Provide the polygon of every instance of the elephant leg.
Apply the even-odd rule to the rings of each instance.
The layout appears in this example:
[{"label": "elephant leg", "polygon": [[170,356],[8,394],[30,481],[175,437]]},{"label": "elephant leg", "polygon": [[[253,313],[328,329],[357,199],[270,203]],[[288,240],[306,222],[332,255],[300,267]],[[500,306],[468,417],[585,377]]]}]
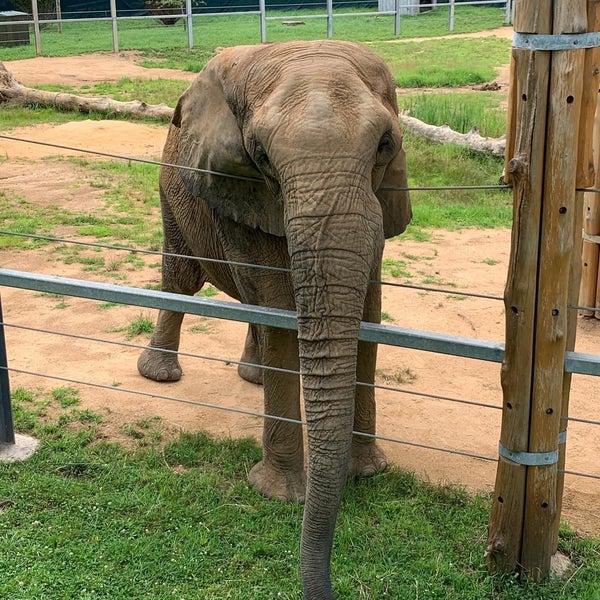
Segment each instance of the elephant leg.
[{"label": "elephant leg", "polygon": [[241,378],[245,380],[259,385],[263,385],[263,369],[256,365],[263,365],[258,338],[259,334],[257,325],[250,324],[248,328],[243,354],[240,360],[241,364],[238,367],[238,373]]},{"label": "elephant leg", "polygon": [[[306,480],[304,469],[304,459],[302,425],[295,423],[267,418],[264,423],[263,434],[263,458],[249,473],[249,483],[263,495],[291,501],[304,499]],[[300,375],[286,373],[265,369],[263,375],[266,414],[300,421]],[[264,327],[261,332],[261,344],[265,365],[296,371],[299,367],[296,332],[287,330]]]},{"label": "elephant leg", "polygon": [[[376,414],[375,391],[372,385],[375,379],[377,352],[377,345],[360,341],[358,347],[357,374],[357,381],[368,385],[356,385],[355,402],[354,431],[368,434],[367,436],[353,435],[349,472],[350,476],[359,478],[364,477],[370,477],[384,470],[387,466],[387,461],[384,453],[371,435],[375,434],[376,428]],[[368,289],[363,320],[373,322],[380,322],[381,300],[381,292],[379,286],[372,286]]]},{"label": "elephant leg", "polygon": [[[353,435],[349,473],[352,477],[370,477],[384,470],[387,466],[387,461],[384,453],[377,444],[375,439],[369,436],[375,434],[376,424],[376,409],[374,389],[369,386],[357,385],[355,399],[354,431],[371,435],[367,436]],[[357,381],[372,384],[374,379],[377,349],[376,344],[359,342],[357,377]]]},{"label": "elephant leg", "polygon": [[[185,313],[175,312],[167,310],[160,310],[152,338],[149,345],[140,356],[137,364],[138,370],[143,376],[156,381],[178,381],[182,375],[182,370],[178,360],[177,353],[179,347],[181,326]],[[162,287],[163,291],[189,295],[193,295],[201,289],[206,280],[206,276],[199,262],[195,260],[171,256],[163,256],[162,272],[163,278]],[[176,248],[170,248],[165,251],[177,254],[191,254],[187,249],[180,246]]]}]

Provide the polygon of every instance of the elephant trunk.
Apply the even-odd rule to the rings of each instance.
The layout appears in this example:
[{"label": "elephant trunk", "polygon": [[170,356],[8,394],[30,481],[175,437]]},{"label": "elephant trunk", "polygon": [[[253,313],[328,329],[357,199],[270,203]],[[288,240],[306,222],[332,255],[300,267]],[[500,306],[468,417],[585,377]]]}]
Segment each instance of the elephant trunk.
[{"label": "elephant trunk", "polygon": [[[383,234],[378,204],[374,196],[364,193],[347,193],[335,214],[323,214],[322,204],[313,202],[296,209],[293,202],[286,202],[286,223],[298,317],[298,337],[308,436],[309,467],[301,546],[301,563],[304,597],[311,600],[334,599],[330,579],[330,560],[336,517],[347,477],[353,426],[359,326],[362,318],[369,279],[380,257],[383,246]],[[374,213],[365,215],[365,206],[373,207]]]}]

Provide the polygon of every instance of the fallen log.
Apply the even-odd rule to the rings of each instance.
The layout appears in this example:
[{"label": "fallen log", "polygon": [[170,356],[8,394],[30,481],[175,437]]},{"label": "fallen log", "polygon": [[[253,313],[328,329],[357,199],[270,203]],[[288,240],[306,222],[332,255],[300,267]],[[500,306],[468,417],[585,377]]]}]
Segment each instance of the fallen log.
[{"label": "fallen log", "polygon": [[500,138],[490,138],[481,136],[476,128],[472,128],[468,133],[462,134],[451,129],[448,125],[436,126],[430,125],[410,116],[406,112],[400,113],[400,120],[403,125],[405,130],[434,142],[442,144],[453,143],[466,148],[471,151],[479,153],[489,154],[502,157],[505,153],[506,139],[504,136]]},{"label": "fallen log", "polygon": [[84,97],[62,92],[52,92],[28,88],[19,83],[0,61],[0,104],[7,103],[15,105],[49,107],[59,110],[87,113],[94,112],[101,114],[120,116],[137,119],[146,118],[170,122],[174,109],[164,104],[153,105],[137,100],[126,102],[117,101],[107,97]]},{"label": "fallen log", "polygon": [[[151,105],[139,100],[120,102],[107,97],[84,97],[62,92],[50,92],[26,87],[19,83],[0,61],[0,103],[10,103],[16,105],[50,107],[58,110],[88,113],[93,112],[136,119],[148,118],[167,122],[171,120],[174,109],[164,104]],[[488,138],[480,136],[475,128],[465,135],[450,129],[447,125],[439,126],[430,125],[410,116],[406,113],[402,113],[399,118],[405,130],[436,143],[453,143],[464,147],[474,152],[503,156],[505,149],[505,138]]]}]

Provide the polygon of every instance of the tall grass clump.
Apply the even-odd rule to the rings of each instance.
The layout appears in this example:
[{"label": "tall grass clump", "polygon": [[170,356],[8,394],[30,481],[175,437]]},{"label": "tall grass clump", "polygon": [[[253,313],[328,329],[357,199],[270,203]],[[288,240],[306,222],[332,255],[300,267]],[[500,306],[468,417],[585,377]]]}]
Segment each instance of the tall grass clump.
[{"label": "tall grass clump", "polygon": [[398,100],[400,110],[408,110],[409,115],[429,124],[438,126],[447,125],[452,129],[461,133],[467,133],[473,128],[477,129],[482,136],[489,137],[500,137],[506,134],[506,111],[500,106],[501,98],[492,92],[473,92],[423,93],[401,95]]}]

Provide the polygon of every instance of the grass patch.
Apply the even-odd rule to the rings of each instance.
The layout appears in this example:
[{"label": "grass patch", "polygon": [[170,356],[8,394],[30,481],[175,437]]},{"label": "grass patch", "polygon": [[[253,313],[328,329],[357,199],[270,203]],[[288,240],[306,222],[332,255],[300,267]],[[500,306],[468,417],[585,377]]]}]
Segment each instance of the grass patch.
[{"label": "grass patch", "polygon": [[154,330],[154,321],[141,314],[130,322],[125,329],[126,333],[126,339],[129,340],[139,336],[150,337]]},{"label": "grass patch", "polygon": [[[510,190],[435,190],[410,192],[413,206],[413,219],[408,229],[408,235],[419,234],[423,229],[436,228],[455,230],[466,227],[492,228],[497,227],[510,227],[512,222],[512,194]],[[450,186],[473,185],[495,185],[499,183],[503,167],[503,159],[472,153],[465,149],[454,145],[437,145],[412,135],[405,134],[404,141],[407,157],[407,166],[410,186]]]},{"label": "grass patch", "polygon": [[410,278],[412,277],[411,273],[406,269],[407,265],[405,261],[389,258],[384,258],[382,262],[382,278],[390,277],[397,278],[401,277],[406,278]]},{"label": "grass patch", "polygon": [[175,107],[179,97],[189,86],[190,82],[185,80],[161,79],[151,79],[123,77],[116,82],[103,82],[76,88],[58,84],[37,86],[41,89],[54,92],[65,92],[87,97],[108,96],[118,101],[125,102],[142,99],[149,104],[166,104],[171,107]]},{"label": "grass patch", "polygon": [[376,369],[376,378],[385,384],[406,384],[413,383],[417,378],[417,376],[411,368],[407,367],[403,367],[395,370],[389,369]]},{"label": "grass patch", "polygon": [[[135,422],[131,427],[144,435],[147,443],[129,450],[101,438],[93,415],[59,407],[53,419],[41,417],[34,411],[40,392],[20,389],[13,393],[16,423],[41,439],[41,447],[27,463],[0,463],[0,541],[4,550],[0,555],[0,597],[21,600],[78,598],[124,600],[134,598],[193,598],[247,600],[300,599],[298,549],[303,505],[264,499],[247,485],[247,472],[260,457],[260,450],[253,440],[215,440],[203,433],[184,433],[169,442],[159,443],[146,433],[161,425],[151,418]],[[600,541],[581,538],[565,527],[561,528],[560,549],[571,557],[575,568],[569,577],[536,585],[516,580],[513,576],[489,575],[484,563],[489,502],[488,495],[471,495],[455,486],[435,486],[418,480],[413,474],[393,468],[371,480],[348,484],[340,512],[333,558],[333,585],[340,600],[363,598],[420,598],[454,600],[560,600],[567,598],[594,600],[600,593]],[[61,415],[71,424],[60,428]]]},{"label": "grass patch", "polygon": [[204,287],[195,295],[199,296],[206,297],[213,297],[219,294],[219,290],[210,285],[208,285]]},{"label": "grass patch", "polygon": [[410,42],[394,44],[381,42],[370,44],[371,48],[384,59],[394,76],[399,87],[404,88],[435,87],[455,87],[479,84],[495,79],[497,66],[510,63],[510,41],[491,36],[477,39],[432,39],[422,42]]},{"label": "grass patch", "polygon": [[[198,72],[218,47],[242,44],[256,44],[260,42],[259,15],[225,15],[213,17],[207,16],[194,19],[194,49],[187,51],[187,33],[183,19],[170,28],[153,19],[118,21],[119,47],[123,50],[139,50],[151,64]],[[65,56],[100,51],[112,51],[112,24],[107,21],[87,22],[79,23],[63,21],[61,31],[54,25],[43,27],[41,35],[41,46],[45,56]],[[351,16],[334,18],[334,38],[358,41],[394,40],[394,17],[381,15],[374,8],[372,16]],[[324,15],[326,11],[323,5],[314,10],[268,11],[268,16],[306,16],[305,25],[298,27],[287,27],[278,20],[267,22],[267,38],[269,42],[297,39],[324,39],[327,30],[325,18],[314,18],[315,15]],[[435,10],[416,16],[402,16],[400,38],[448,35],[448,8],[440,6]],[[454,33],[464,33],[496,28],[503,25],[504,9],[458,5],[456,9]],[[35,57],[35,48],[33,44],[3,48],[3,61]],[[351,9],[344,7],[333,12],[342,13],[365,12],[365,9]],[[179,60],[172,63],[167,56],[173,51],[179,52]]]},{"label": "grass patch", "polygon": [[447,125],[453,130],[463,133],[468,133],[473,127],[477,128],[482,136],[491,137],[500,137],[506,134],[506,110],[500,107],[501,99],[495,92],[472,92],[448,93],[439,94],[427,93],[399,95],[398,102],[400,110],[408,110],[410,115],[429,124],[438,126]]},{"label": "grass patch", "polygon": [[[92,161],[72,159],[71,163],[78,177],[101,190],[98,200],[99,211],[90,212],[54,205],[42,206],[10,192],[0,192],[0,229],[20,234],[53,235],[56,228],[71,228],[76,237],[87,236],[99,241],[135,246],[151,250],[159,250],[162,246],[162,227],[160,221],[158,186],[158,166],[133,162]],[[102,256],[83,255],[77,246],[54,244],[54,251],[59,259],[69,264],[78,263],[87,271],[113,271],[114,262],[106,262]],[[37,248],[50,242],[12,235],[0,235],[0,248]],[[134,254],[123,258],[122,262],[133,268],[140,268],[145,262]],[[101,186],[94,186],[94,182],[101,182]],[[73,193],[76,199],[76,189]]]},{"label": "grass patch", "polygon": [[80,404],[79,392],[78,390],[70,387],[59,387],[52,390],[51,395],[52,399],[57,402],[61,408],[66,408]]},{"label": "grass patch", "polygon": [[98,120],[106,118],[106,116],[98,113],[83,113],[59,111],[51,108],[45,108],[34,105],[27,107],[4,106],[0,114],[0,131],[5,131],[17,127],[28,127],[36,124],[47,123],[52,123],[57,124],[81,120]]}]

